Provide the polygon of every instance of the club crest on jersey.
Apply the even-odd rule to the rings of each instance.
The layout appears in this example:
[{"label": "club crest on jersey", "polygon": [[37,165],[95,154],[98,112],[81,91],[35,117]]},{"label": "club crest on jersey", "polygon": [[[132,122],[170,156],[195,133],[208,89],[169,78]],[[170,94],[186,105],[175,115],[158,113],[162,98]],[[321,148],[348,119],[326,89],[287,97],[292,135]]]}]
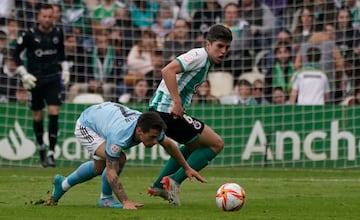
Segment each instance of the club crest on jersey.
[{"label": "club crest on jersey", "polygon": [[52,40],[54,44],[58,44],[59,43],[59,39],[56,35],[55,38],[54,36]]},{"label": "club crest on jersey", "polygon": [[120,151],[120,147],[117,145],[111,145],[110,150],[111,153],[114,154],[118,154]]}]

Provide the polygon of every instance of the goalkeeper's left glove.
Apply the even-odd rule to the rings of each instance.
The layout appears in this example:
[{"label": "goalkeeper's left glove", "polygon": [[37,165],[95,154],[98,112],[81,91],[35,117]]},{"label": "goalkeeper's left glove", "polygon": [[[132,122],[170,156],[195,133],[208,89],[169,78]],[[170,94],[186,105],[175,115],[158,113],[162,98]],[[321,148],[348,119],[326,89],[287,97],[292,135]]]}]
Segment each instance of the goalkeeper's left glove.
[{"label": "goalkeeper's left glove", "polygon": [[61,64],[62,70],[61,75],[62,73],[62,79],[65,85],[69,83],[70,77],[70,72],[69,70],[72,65],[73,64],[67,61],[63,61]]}]

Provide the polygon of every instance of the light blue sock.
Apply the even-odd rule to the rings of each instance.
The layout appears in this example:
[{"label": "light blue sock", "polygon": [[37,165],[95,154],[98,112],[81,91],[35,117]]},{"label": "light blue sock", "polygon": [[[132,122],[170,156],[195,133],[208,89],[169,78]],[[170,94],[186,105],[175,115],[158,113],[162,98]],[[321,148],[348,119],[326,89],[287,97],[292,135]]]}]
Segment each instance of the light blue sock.
[{"label": "light blue sock", "polygon": [[94,167],[94,161],[87,161],[79,166],[77,169],[66,178],[69,185],[72,186],[85,182],[101,174],[96,173]]},{"label": "light blue sock", "polygon": [[[101,179],[101,198],[107,198],[112,196],[112,192],[113,192],[111,187],[107,180],[106,173],[107,168],[106,167],[103,171]],[[122,171],[121,167],[118,172],[118,175],[119,177]]]}]

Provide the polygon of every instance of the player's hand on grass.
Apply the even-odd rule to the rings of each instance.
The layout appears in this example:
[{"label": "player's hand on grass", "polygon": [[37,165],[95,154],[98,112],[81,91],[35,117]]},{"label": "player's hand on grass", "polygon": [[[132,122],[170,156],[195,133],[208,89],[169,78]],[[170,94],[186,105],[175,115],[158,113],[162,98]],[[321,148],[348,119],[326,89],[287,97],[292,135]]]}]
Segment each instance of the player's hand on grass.
[{"label": "player's hand on grass", "polygon": [[37,78],[28,72],[24,66],[19,66],[16,70],[17,73],[21,76],[21,80],[23,84],[23,87],[27,90],[29,90],[35,87],[36,85]]},{"label": "player's hand on grass", "polygon": [[207,180],[203,177],[196,171],[193,169],[191,168],[185,171],[185,172],[190,181],[192,181],[193,177],[195,177],[198,181],[203,183],[207,183]]},{"label": "player's hand on grass", "polygon": [[128,209],[132,210],[136,209],[140,207],[142,207],[145,205],[142,203],[133,202],[131,201],[127,200],[122,202],[123,208],[124,209]]}]

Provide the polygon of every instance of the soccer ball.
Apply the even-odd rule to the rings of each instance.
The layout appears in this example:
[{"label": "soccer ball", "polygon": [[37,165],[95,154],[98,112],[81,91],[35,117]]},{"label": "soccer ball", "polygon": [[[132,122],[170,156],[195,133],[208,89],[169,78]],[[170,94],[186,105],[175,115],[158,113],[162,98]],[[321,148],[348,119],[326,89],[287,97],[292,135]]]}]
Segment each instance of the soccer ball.
[{"label": "soccer ball", "polygon": [[237,211],[241,209],[244,204],[245,204],[246,196],[244,189],[239,185],[235,183],[225,183],[217,190],[216,197],[216,203],[218,207],[224,211]]}]

